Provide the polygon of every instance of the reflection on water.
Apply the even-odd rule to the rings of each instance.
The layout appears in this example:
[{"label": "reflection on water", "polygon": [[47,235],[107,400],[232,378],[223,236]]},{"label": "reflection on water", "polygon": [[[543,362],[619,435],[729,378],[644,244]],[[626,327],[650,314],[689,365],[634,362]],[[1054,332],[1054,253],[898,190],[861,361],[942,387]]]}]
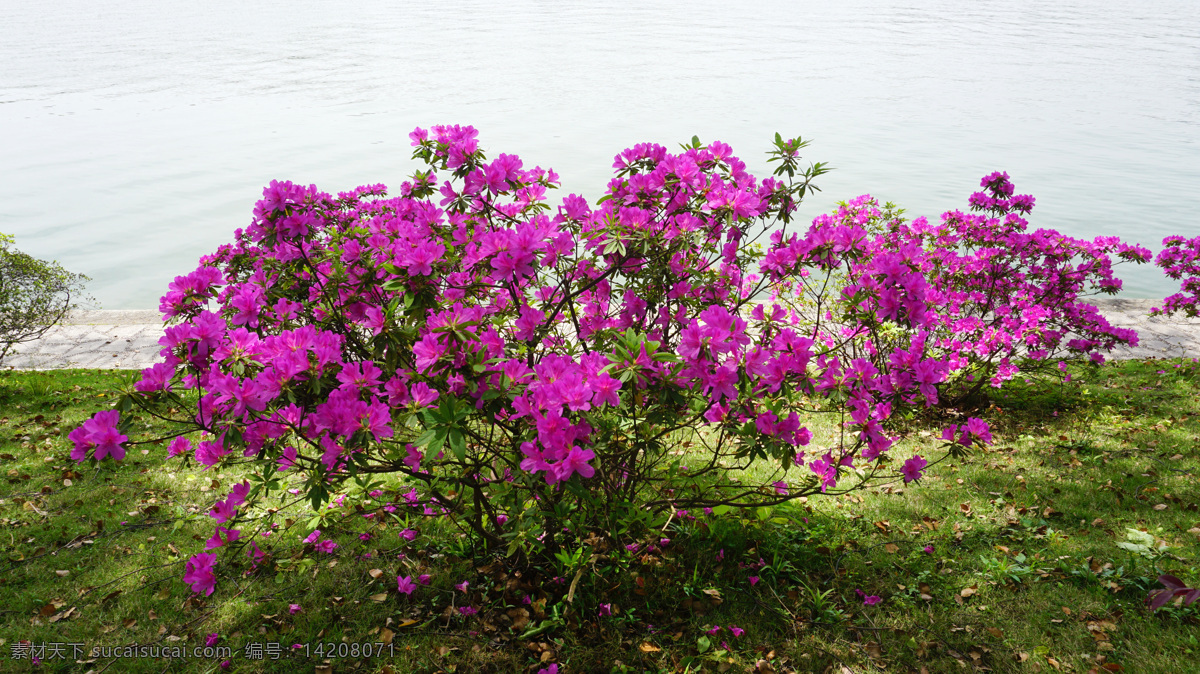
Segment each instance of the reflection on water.
[{"label": "reflection on water", "polygon": [[[758,3],[752,13],[723,3],[643,2],[626,9],[613,3],[459,2],[449,11],[440,3],[342,2],[181,3],[141,0],[100,3],[49,0],[0,4],[0,230],[18,235],[18,247],[94,277],[92,291],[106,308],[154,308],[167,283],[245,224],[263,184],[281,177],[335,191],[374,181],[397,185],[412,168],[406,132],[418,125],[467,122],[479,128],[484,149],[519,153],[529,165],[553,166],[563,177],[564,191],[599,197],[616,151],[641,140],[673,145],[693,136],[725,140],[758,170],[774,131],[814,138],[810,157],[836,166],[806,209],[813,215],[864,191],[926,216],[961,207],[983,173],[1002,168],[1039,201],[1032,222],[1077,236],[1116,235],[1156,248],[1163,235],[1200,233],[1190,199],[1200,178],[1200,3],[1178,0],[1138,6],[1106,1],[981,4],[863,0],[834,3]],[[1124,272],[1129,296],[1160,297],[1174,289],[1155,269],[1144,267]]]}]

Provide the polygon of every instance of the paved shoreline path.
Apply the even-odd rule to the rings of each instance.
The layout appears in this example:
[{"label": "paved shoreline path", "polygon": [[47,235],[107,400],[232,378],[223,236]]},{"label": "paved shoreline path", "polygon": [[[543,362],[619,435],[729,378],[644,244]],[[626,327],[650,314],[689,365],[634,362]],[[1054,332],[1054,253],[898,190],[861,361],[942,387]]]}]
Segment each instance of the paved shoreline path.
[{"label": "paved shoreline path", "polygon": [[[82,311],[73,313],[64,323],[48,331],[42,339],[16,346],[3,367],[24,370],[86,368],[139,370],[160,361],[158,340],[164,334],[159,312],[152,310]],[[1130,299],[1094,299],[1095,303],[1114,326],[1137,329],[1141,341],[1137,347],[1116,349],[1108,357],[1120,359],[1145,358],[1200,357],[1200,319],[1190,319],[1180,316],[1168,318],[1150,318],[1147,313],[1159,301]]]}]

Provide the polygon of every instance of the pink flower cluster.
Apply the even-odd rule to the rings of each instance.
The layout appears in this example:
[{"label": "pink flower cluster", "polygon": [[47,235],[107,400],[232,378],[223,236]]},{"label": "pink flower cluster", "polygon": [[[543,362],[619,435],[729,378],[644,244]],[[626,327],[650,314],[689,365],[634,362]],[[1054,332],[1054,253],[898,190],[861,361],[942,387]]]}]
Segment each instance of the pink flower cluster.
[{"label": "pink flower cluster", "polygon": [[105,410],[97,413],[82,425],[69,433],[68,438],[75,444],[70,457],[78,462],[86,460],[90,452],[96,460],[101,460],[109,456],[118,461],[124,459],[125,451],[121,444],[129,439],[117,430],[120,413],[116,410]]},{"label": "pink flower cluster", "polygon": [[183,576],[183,581],[191,586],[192,591],[196,593],[202,593],[208,596],[214,592],[216,580],[214,569],[216,558],[216,553],[200,553],[191,557],[185,565],[185,572]]},{"label": "pink flower cluster", "polygon": [[1150,315],[1168,315],[1181,311],[1190,318],[1200,315],[1200,237],[1186,239],[1180,236],[1172,236],[1163,239],[1163,249],[1155,259],[1156,266],[1160,267],[1169,278],[1181,281],[1181,291],[1164,299],[1162,307],[1155,307]]},{"label": "pink flower cluster", "polygon": [[[250,482],[243,481],[233,487],[229,495],[226,499],[216,502],[209,515],[217,521],[214,534],[211,538],[206,541],[205,550],[212,550],[237,541],[240,537],[241,530],[220,526],[237,518],[239,507],[244,504],[250,491]],[[256,557],[257,545],[249,554]]]}]

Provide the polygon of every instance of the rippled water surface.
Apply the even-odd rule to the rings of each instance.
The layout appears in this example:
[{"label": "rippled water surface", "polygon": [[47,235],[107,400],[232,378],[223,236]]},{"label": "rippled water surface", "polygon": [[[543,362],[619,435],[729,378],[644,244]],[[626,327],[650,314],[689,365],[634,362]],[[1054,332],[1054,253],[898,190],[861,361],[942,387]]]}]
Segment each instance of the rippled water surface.
[{"label": "rippled water surface", "polygon": [[[406,134],[417,125],[472,123],[489,153],[511,152],[562,174],[564,191],[600,197],[615,153],[641,140],[673,145],[692,137],[725,140],[757,170],[774,131],[815,139],[809,156],[837,167],[805,208],[813,216],[843,199],[867,192],[928,216],[962,206],[984,172],[1008,170],[1019,190],[1038,197],[1032,223],[1078,236],[1115,235],[1155,248],[1166,234],[1200,235],[1195,201],[1200,180],[1200,3],[1184,0],[1132,4],[1107,1],[978,3],[850,0],[834,3],[717,3],[473,2],[441,3],[269,1],[225,2],[11,0],[0,7],[0,231],[16,234],[19,248],[94,277],[91,290],[105,308],[151,308],[168,283],[246,224],[262,186],[275,177],[313,184],[332,192],[375,181],[398,185],[413,168]],[[1128,297],[1160,297],[1174,285],[1149,266],[1124,270]]]}]

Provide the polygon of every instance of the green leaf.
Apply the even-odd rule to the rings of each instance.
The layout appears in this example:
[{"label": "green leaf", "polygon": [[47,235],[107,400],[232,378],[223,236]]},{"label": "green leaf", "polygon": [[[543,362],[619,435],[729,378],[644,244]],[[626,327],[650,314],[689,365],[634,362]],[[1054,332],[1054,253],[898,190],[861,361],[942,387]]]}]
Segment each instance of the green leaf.
[{"label": "green leaf", "polygon": [[436,409],[435,417],[442,422],[450,422],[457,418],[457,400],[454,396],[446,395],[441,398],[441,402]]},{"label": "green leaf", "polygon": [[133,408],[133,404],[132,397],[127,394],[120,397],[116,405],[116,409],[123,414],[128,414]]},{"label": "green leaf", "polygon": [[455,428],[450,430],[448,436],[450,446],[456,457],[460,460],[465,460],[466,452],[465,440],[463,434],[459,429]]},{"label": "green leaf", "polygon": [[440,451],[446,440],[448,435],[448,429],[444,427],[440,427],[435,430],[435,436],[432,441],[428,444],[428,452],[435,454]]},{"label": "green leaf", "polygon": [[414,443],[415,446],[420,447],[426,447],[430,445],[437,436],[437,429],[433,428],[427,430],[421,435],[417,439]]}]

